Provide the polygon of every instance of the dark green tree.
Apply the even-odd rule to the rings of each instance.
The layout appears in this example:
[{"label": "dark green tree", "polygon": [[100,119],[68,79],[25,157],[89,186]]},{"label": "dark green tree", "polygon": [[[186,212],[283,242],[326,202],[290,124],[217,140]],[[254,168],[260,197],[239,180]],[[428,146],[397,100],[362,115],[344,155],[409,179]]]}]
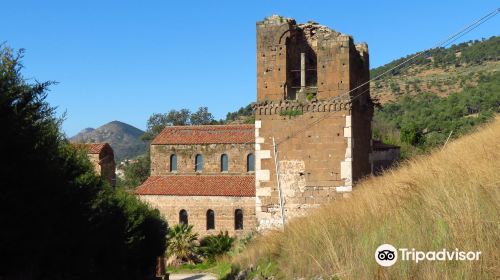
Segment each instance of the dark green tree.
[{"label": "dark green tree", "polygon": [[0,170],[0,279],[140,279],[153,272],[156,257],[163,254],[165,247],[166,223],[161,219],[158,211],[150,209],[133,196],[112,188],[95,174],[86,154],[68,143],[59,129],[61,122],[54,117],[54,110],[45,100],[50,82],[40,83],[29,83],[21,75],[21,64],[22,52],[15,54],[10,48],[0,47],[0,126],[2,130],[0,137],[0,152],[3,158]]},{"label": "dark green tree", "polygon": [[402,142],[413,145],[417,145],[421,142],[422,134],[415,123],[409,123],[401,127],[401,131],[400,133]]}]

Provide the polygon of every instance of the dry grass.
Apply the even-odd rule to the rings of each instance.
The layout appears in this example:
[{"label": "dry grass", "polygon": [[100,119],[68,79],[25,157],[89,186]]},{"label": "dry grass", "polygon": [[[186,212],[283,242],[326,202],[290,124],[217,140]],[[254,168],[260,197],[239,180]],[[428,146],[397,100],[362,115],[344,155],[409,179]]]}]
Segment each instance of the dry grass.
[{"label": "dry grass", "polygon": [[[351,198],[338,201],[315,211],[305,218],[296,219],[289,223],[285,231],[260,237],[233,261],[244,267],[270,260],[276,264],[285,279],[318,277],[348,279],[492,279],[500,276],[500,119],[491,123],[480,128],[477,132],[452,142],[443,150],[408,161],[399,168],[380,177],[368,178],[356,187]],[[424,261],[419,263],[399,261],[391,268],[382,268],[376,264],[374,257],[375,249],[385,242],[401,248],[415,248],[422,251],[459,248],[464,251],[482,251],[481,261]]]}]

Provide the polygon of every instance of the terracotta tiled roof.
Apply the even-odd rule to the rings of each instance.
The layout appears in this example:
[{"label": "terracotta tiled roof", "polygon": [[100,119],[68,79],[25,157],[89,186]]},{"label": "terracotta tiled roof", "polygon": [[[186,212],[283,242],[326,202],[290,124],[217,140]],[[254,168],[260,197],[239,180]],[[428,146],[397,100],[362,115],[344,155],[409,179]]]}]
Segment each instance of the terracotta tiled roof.
[{"label": "terracotta tiled roof", "polygon": [[214,125],[192,126],[173,126],[167,127],[153,140],[151,144],[204,144],[241,143],[254,143],[255,139],[254,125],[246,125],[240,124],[238,125]]},{"label": "terracotta tiled roof", "polygon": [[252,175],[239,175],[235,176],[231,175],[174,175],[172,176],[151,176],[141,185],[134,192],[139,195],[162,195],[185,196],[224,196],[247,197],[255,197],[255,177]]},{"label": "terracotta tiled roof", "polygon": [[109,145],[108,143],[73,143],[73,145],[77,147],[81,147],[86,150],[88,154],[100,154],[106,146],[110,146]]}]

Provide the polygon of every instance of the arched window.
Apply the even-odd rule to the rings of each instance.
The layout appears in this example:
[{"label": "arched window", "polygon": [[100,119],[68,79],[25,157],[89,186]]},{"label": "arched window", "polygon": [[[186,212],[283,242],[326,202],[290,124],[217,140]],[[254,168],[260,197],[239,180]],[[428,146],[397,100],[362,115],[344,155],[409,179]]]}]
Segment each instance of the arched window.
[{"label": "arched window", "polygon": [[235,230],[242,230],[243,228],[243,211],[240,209],[236,209],[235,212]]},{"label": "arched window", "polygon": [[195,171],[197,172],[201,172],[203,169],[203,156],[201,154],[197,154],[195,158]]},{"label": "arched window", "polygon": [[228,156],[226,154],[222,154],[221,157],[221,172],[227,172],[228,170]]},{"label": "arched window", "polygon": [[248,154],[247,159],[247,172],[254,171],[255,171],[255,157],[253,153],[249,153],[251,154]]},{"label": "arched window", "polygon": [[182,224],[188,225],[188,214],[186,210],[182,209],[179,213],[179,223]]},{"label": "arched window", "polygon": [[177,170],[177,158],[176,154],[172,154],[170,157],[170,172],[176,172]]},{"label": "arched window", "polygon": [[211,230],[215,229],[215,215],[213,210],[209,209],[206,214],[206,228],[207,230]]}]

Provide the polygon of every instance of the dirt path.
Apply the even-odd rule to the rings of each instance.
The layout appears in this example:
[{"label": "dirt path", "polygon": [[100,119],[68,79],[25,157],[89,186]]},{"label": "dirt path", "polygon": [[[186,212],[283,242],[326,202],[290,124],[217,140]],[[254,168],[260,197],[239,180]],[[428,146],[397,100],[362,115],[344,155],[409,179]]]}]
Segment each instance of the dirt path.
[{"label": "dirt path", "polygon": [[174,274],[170,274],[169,279],[170,280],[217,280],[217,278],[215,275],[208,273],[176,273]]}]

